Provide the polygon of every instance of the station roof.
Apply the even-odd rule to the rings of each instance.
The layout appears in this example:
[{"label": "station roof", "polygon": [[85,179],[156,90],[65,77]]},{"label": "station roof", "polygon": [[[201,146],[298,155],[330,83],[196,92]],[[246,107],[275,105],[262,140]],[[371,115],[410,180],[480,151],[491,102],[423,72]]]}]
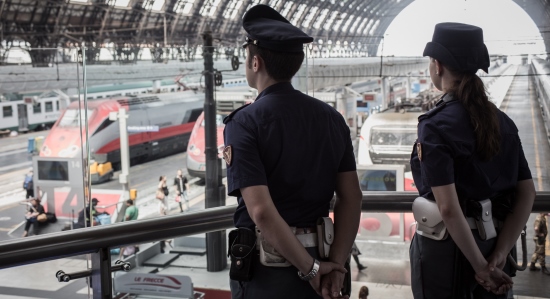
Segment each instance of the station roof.
[{"label": "station roof", "polygon": [[[4,0],[0,5],[0,23],[2,30],[2,39],[8,42],[24,40],[31,47],[51,48],[62,47],[72,43],[87,42],[87,46],[113,43],[116,48],[133,48],[163,46],[176,47],[184,45],[197,45],[202,43],[200,35],[208,24],[213,32],[217,43],[228,47],[237,46],[243,40],[244,32],[241,27],[240,19],[246,10],[259,3],[272,6],[293,23],[315,38],[319,45],[327,45],[329,40],[333,43],[347,43],[353,48],[358,48],[366,52],[371,56],[375,56],[380,42],[385,31],[393,20],[412,0],[297,0],[293,1],[281,0],[49,0],[45,1],[29,0]],[[546,44],[546,48],[550,50],[550,2],[538,0],[513,0],[527,12],[539,27]]]}]

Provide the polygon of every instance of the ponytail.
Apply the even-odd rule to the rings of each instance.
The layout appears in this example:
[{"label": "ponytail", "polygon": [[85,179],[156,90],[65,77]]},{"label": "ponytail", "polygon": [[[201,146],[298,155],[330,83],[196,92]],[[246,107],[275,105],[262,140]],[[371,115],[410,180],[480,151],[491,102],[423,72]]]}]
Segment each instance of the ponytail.
[{"label": "ponytail", "polygon": [[465,108],[470,116],[470,120],[473,127],[476,139],[477,148],[477,152],[483,161],[488,161],[500,151],[500,137],[499,122],[497,114],[497,108],[493,103],[489,101],[484,85],[480,78],[475,73],[464,73],[461,80],[456,86],[453,91],[458,99],[463,103]]}]

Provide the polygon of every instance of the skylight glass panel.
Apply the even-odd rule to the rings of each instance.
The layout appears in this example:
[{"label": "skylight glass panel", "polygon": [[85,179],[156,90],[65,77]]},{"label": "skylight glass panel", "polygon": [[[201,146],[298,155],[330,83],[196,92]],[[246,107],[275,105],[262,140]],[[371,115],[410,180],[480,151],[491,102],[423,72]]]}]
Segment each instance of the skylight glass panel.
[{"label": "skylight glass panel", "polygon": [[369,32],[369,35],[373,35],[374,32],[378,26],[380,22],[380,20],[377,20],[372,27]]},{"label": "skylight glass panel", "polygon": [[338,31],[339,30],[342,23],[346,18],[347,17],[347,13],[344,13],[337,15],[333,29],[334,31]]},{"label": "skylight glass panel", "polygon": [[319,29],[321,24],[324,20],[328,14],[329,10],[327,9],[323,9],[313,25],[313,26],[315,29]]},{"label": "skylight glass panel", "polygon": [[151,9],[153,10],[160,11],[163,9],[165,2],[165,0],[155,0],[153,4],[152,5]]},{"label": "skylight glass panel", "polygon": [[352,22],[352,21],[356,19],[356,16],[353,15],[351,16],[346,20],[344,25],[342,26],[341,31],[347,31],[348,28]]},{"label": "skylight glass panel", "polygon": [[355,21],[351,23],[351,28],[350,26],[349,32],[352,33],[356,32],[357,26],[363,22],[361,19],[361,16],[357,16],[357,17]]},{"label": "skylight glass panel", "polygon": [[231,0],[231,1],[227,6],[224,12],[223,13],[223,17],[226,18],[231,18],[231,19],[235,17],[239,9],[242,5],[242,0]]},{"label": "skylight glass panel", "polygon": [[87,0],[70,0],[70,2],[87,3],[89,1]]},{"label": "skylight glass panel", "polygon": [[312,20],[319,8],[317,7],[312,7],[309,11],[305,18],[304,17],[304,21],[302,24],[303,27],[308,28],[309,28],[310,24]]},{"label": "skylight glass panel", "polygon": [[131,0],[115,0],[113,6],[118,7],[128,7],[128,5],[130,1]]},{"label": "skylight glass panel", "polygon": [[333,11],[332,13],[325,23],[323,27],[326,30],[330,30],[331,28],[332,23],[334,22],[339,13],[338,11]]},{"label": "skylight glass panel", "polygon": [[285,3],[283,9],[281,13],[282,16],[288,19],[287,16],[287,15],[294,4],[294,2],[290,1]]},{"label": "skylight glass panel", "polygon": [[175,8],[174,6],[174,10],[176,13],[189,14],[191,13],[195,0],[181,0],[177,2]]},{"label": "skylight glass panel", "polygon": [[371,18],[365,27],[365,30],[364,28],[363,34],[367,35],[369,30],[371,26],[374,22],[373,18],[372,20]]},{"label": "skylight glass panel", "polygon": [[280,0],[272,0],[269,2],[269,6],[274,7],[275,7],[282,1]]},{"label": "skylight glass panel", "polygon": [[303,14],[305,10],[306,6],[305,4],[300,4],[292,17],[291,21],[289,21],[293,24],[296,24],[300,18]]}]

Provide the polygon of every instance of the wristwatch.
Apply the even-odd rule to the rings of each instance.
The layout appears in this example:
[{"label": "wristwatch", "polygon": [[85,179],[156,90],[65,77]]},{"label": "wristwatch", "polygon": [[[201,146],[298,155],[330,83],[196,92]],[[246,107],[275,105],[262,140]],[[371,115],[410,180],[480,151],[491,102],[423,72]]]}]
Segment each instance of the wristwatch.
[{"label": "wristwatch", "polygon": [[299,271],[298,270],[298,275],[300,278],[301,279],[305,281],[309,281],[315,277],[319,271],[320,263],[317,259],[314,259],[314,263],[311,271],[306,275],[305,275]]}]

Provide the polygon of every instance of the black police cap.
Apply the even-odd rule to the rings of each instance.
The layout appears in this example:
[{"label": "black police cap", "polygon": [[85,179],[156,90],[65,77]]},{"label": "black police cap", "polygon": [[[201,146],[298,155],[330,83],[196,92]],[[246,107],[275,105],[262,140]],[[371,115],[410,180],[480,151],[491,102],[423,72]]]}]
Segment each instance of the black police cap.
[{"label": "black police cap", "polygon": [[483,69],[487,74],[490,61],[488,51],[483,40],[483,32],[481,28],[471,25],[459,23],[438,23],[435,28],[432,41],[427,43],[422,56],[429,56],[438,60],[453,70],[475,73],[479,69]]},{"label": "black police cap", "polygon": [[313,38],[308,35],[298,28],[292,25],[290,22],[274,9],[266,5],[256,5],[247,11],[243,17],[243,27],[247,33],[246,41],[243,45],[253,44],[259,47],[281,52],[299,52],[303,51],[303,44],[313,42]]}]

